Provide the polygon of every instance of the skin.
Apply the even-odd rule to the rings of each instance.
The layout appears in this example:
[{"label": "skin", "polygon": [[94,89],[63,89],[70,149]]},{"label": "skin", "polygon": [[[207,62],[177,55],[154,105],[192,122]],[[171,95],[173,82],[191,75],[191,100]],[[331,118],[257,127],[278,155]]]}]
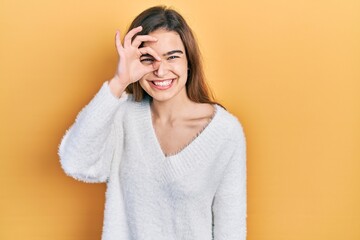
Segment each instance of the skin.
[{"label": "skin", "polygon": [[[175,104],[179,105],[190,101],[187,96],[185,86],[187,79],[188,64],[185,52],[185,49],[180,37],[176,32],[160,29],[148,34],[158,40],[155,42],[148,42],[144,43],[144,46],[148,46],[161,56],[161,61],[156,61],[152,56],[144,56],[139,59],[146,65],[153,64],[156,70],[145,74],[140,80],[140,84],[145,91],[151,96],[153,97],[153,104],[165,106],[165,105],[170,106]],[[152,81],[156,81],[173,80],[171,88],[164,90],[159,90],[153,87]],[[177,103],[178,101],[182,102]]]},{"label": "skin", "polygon": [[[152,97],[151,107],[153,124],[159,143],[163,151],[164,155],[172,155],[181,150],[194,139],[199,132],[207,125],[214,112],[214,107],[209,104],[204,104],[192,102],[187,96],[185,83],[186,85],[188,66],[185,49],[180,37],[176,32],[159,29],[147,35],[137,36],[131,44],[131,39],[137,32],[141,31],[141,26],[132,30],[125,36],[123,45],[121,44],[119,31],[116,35],[115,39],[117,50],[119,54],[119,61],[117,70],[109,85],[113,95],[119,97],[125,89],[127,85],[138,80],[143,89]],[[162,87],[159,89],[154,86],[154,81],[160,82],[172,80],[171,87]],[[144,43],[142,48],[138,48],[143,41]]]}]

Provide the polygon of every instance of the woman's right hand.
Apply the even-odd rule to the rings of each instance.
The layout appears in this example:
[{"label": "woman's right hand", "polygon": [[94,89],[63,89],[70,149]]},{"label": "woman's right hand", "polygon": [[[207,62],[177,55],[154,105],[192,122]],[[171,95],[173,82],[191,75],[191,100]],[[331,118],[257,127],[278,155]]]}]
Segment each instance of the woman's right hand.
[{"label": "woman's right hand", "polygon": [[153,49],[149,47],[143,47],[139,48],[142,42],[154,42],[158,40],[152,36],[146,35],[139,35],[135,37],[133,41],[132,40],[134,35],[142,30],[141,26],[133,29],[128,32],[124,39],[124,45],[121,44],[120,36],[120,32],[116,30],[115,43],[119,57],[119,60],[116,72],[114,76],[111,80],[109,84],[110,88],[112,92],[115,96],[120,97],[122,93],[128,85],[139,80],[146,74],[157,69],[155,69],[156,64],[142,64],[140,61],[140,57],[145,54],[148,54],[154,57],[155,60],[159,61],[161,60],[157,53]]}]

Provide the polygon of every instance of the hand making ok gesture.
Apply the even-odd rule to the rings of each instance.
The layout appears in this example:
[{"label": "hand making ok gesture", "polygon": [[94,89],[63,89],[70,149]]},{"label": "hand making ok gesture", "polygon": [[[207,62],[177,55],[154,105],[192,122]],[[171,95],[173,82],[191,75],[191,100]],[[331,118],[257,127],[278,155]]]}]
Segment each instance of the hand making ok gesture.
[{"label": "hand making ok gesture", "polygon": [[133,36],[142,30],[141,26],[135,28],[130,30],[126,35],[124,39],[124,44],[122,45],[120,38],[120,32],[116,30],[115,43],[119,57],[117,69],[113,78],[109,84],[111,90],[114,95],[119,97],[128,85],[139,80],[146,74],[152,71],[156,70],[157,64],[149,64],[145,65],[140,62],[140,57],[145,54],[148,54],[154,57],[155,60],[160,61],[162,60],[158,55],[152,48],[148,47],[140,47],[141,43],[146,42],[154,42],[158,40],[150,35],[139,35],[135,37],[132,42]]}]

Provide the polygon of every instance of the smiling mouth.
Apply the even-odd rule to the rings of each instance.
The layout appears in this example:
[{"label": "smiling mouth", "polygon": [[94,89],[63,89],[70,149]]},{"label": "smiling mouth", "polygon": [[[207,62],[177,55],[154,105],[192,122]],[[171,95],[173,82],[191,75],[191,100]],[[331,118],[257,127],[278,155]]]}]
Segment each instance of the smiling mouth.
[{"label": "smiling mouth", "polygon": [[174,81],[174,79],[167,79],[165,80],[156,80],[150,81],[152,86],[158,89],[167,89],[171,86]]}]

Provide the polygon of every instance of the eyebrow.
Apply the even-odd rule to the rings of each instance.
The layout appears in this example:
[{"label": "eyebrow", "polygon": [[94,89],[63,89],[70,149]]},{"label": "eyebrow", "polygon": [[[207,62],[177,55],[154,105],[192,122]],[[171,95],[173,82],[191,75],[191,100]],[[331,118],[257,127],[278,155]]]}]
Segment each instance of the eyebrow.
[{"label": "eyebrow", "polygon": [[179,50],[173,50],[168,52],[162,55],[165,56],[171,55],[177,53],[183,54],[183,51]]},{"label": "eyebrow", "polygon": [[[173,50],[168,52],[164,54],[163,55],[163,56],[167,56],[177,53],[183,54],[183,51],[179,50]],[[144,54],[139,57],[153,57],[152,55],[148,54]]]},{"label": "eyebrow", "polygon": [[154,57],[152,55],[148,54],[143,54],[139,57],[141,58],[142,57]]}]

